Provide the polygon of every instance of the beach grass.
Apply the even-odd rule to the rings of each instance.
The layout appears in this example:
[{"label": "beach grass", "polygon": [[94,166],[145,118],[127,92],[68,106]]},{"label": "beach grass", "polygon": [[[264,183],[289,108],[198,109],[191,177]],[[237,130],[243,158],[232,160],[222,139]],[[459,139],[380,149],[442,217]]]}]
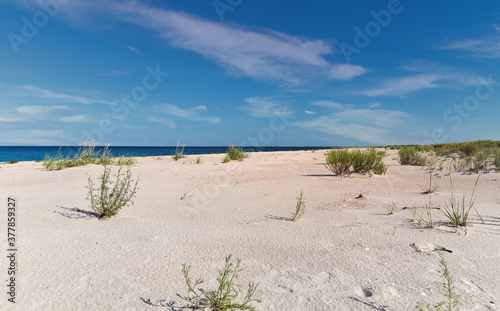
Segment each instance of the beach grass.
[{"label": "beach grass", "polygon": [[184,155],[184,151],[185,145],[182,145],[182,148],[179,144],[179,142],[178,141],[175,152],[176,153],[172,154],[172,158],[176,161],[177,161],[182,158],[186,158],[186,155]]},{"label": "beach grass", "polygon": [[234,145],[230,145],[227,150],[225,158],[223,160],[224,163],[231,162],[229,161],[235,160],[242,161],[246,158],[248,158],[248,156],[243,150],[243,148],[239,147],[235,147]]},{"label": "beach grass", "polygon": [[387,168],[383,161],[383,155],[377,153],[375,149],[372,148],[367,151],[342,149],[334,149],[326,153],[325,157],[326,161],[325,166],[337,176],[348,176],[354,173],[366,174],[367,173],[373,173],[378,175],[382,175],[386,173]]},{"label": "beach grass", "polygon": [[6,162],[8,164],[14,164],[20,162],[16,159],[11,159]]},{"label": "beach grass", "polygon": [[299,197],[297,197],[297,202],[295,211],[292,216],[291,219],[293,221],[297,221],[304,215],[305,211],[305,202],[303,198],[303,193],[302,188]]}]

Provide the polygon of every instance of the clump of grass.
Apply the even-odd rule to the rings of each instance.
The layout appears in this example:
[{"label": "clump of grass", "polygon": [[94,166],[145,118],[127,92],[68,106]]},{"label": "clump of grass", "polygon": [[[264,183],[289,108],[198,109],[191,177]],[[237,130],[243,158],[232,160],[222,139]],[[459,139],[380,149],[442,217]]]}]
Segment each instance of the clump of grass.
[{"label": "clump of grass", "polygon": [[418,151],[416,147],[412,146],[406,146],[399,149],[398,153],[399,157],[399,161],[401,165],[408,165],[425,166],[427,162],[427,157],[423,155]]},{"label": "clump of grass", "polygon": [[439,255],[441,259],[440,263],[443,268],[443,275],[446,281],[443,285],[443,290],[442,294],[445,298],[445,300],[438,303],[433,307],[429,304],[425,305],[423,303],[419,302],[416,307],[418,311],[430,311],[434,310],[439,311],[446,310],[451,311],[455,310],[459,311],[459,308],[462,304],[460,300],[461,296],[455,292],[455,287],[453,286],[453,282],[450,273],[448,269],[448,265],[441,250],[439,251]]},{"label": "clump of grass", "polygon": [[121,156],[121,157],[117,159],[117,165],[122,166],[131,166],[135,164],[136,163],[136,159],[131,156]]},{"label": "clump of grass", "polygon": [[500,170],[500,149],[497,149],[494,154],[493,161],[493,165],[497,168],[495,169]]},{"label": "clump of grass", "polygon": [[59,153],[54,156],[45,155],[43,162],[44,167],[49,170],[60,170],[64,168],[82,166],[89,164],[95,164],[108,165],[113,162],[113,158],[111,153],[109,150],[109,145],[105,146],[102,152],[100,151],[95,151],[95,145],[94,140],[86,140],[83,145],[80,149],[74,156],[65,158]]},{"label": "clump of grass", "polygon": [[176,148],[175,153],[176,154],[172,154],[172,158],[176,161],[177,161],[182,158],[183,158],[187,157],[183,154],[185,146],[183,144],[181,149],[178,141]]},{"label": "clump of grass", "polygon": [[237,258],[236,265],[231,262],[231,255],[226,256],[225,265],[223,269],[219,271],[219,275],[217,279],[218,285],[218,289],[208,289],[203,291],[196,288],[205,281],[201,278],[196,279],[194,284],[189,276],[190,266],[182,265],[182,271],[184,275],[185,282],[188,288],[188,292],[195,295],[193,299],[193,307],[214,310],[245,310],[256,311],[256,309],[249,304],[253,302],[260,302],[261,300],[252,298],[259,284],[253,282],[248,284],[248,289],[241,303],[234,300],[242,293],[241,285],[235,283],[239,276],[239,273],[244,269],[240,268],[241,259]]},{"label": "clump of grass", "polygon": [[201,156],[198,156],[196,159],[196,164],[202,164],[203,162],[203,160]]},{"label": "clump of grass", "polygon": [[232,145],[231,144],[228,148],[225,158],[223,160],[224,163],[231,162],[229,161],[235,160],[242,161],[249,156],[243,151],[244,150],[240,147],[236,147]]},{"label": "clump of grass", "polygon": [[190,193],[192,189],[190,190],[186,190],[182,196],[181,195],[181,200],[184,200],[193,196],[194,195],[188,194]]},{"label": "clump of grass", "polygon": [[475,200],[474,195],[479,179],[481,175],[479,174],[477,178],[468,204],[465,203],[465,193],[462,198],[462,202],[454,199],[452,178],[450,173],[451,194],[450,205],[445,204],[445,207],[442,211],[444,215],[448,218],[453,225],[457,228],[460,226],[467,226],[468,220],[469,215],[471,210],[474,209],[481,220],[484,224],[483,218],[480,215],[475,207]]},{"label": "clump of grass", "polygon": [[136,193],[139,178],[134,184],[130,167],[127,167],[127,172],[123,175],[121,172],[123,167],[120,166],[116,175],[115,176],[115,182],[111,181],[111,168],[103,164],[104,171],[103,173],[99,178],[99,187],[94,188],[94,183],[89,174],[88,181],[88,186],[89,192],[87,198],[91,203],[92,209],[99,218],[108,218],[117,214],[120,209],[129,204],[133,204],[132,200]]},{"label": "clump of grass", "polygon": [[7,164],[14,164],[20,162],[16,159],[11,159],[7,161]]},{"label": "clump of grass", "polygon": [[300,196],[296,198],[298,199],[297,200],[296,208],[291,218],[292,221],[297,221],[302,217],[305,212],[305,202],[303,199],[303,192],[301,188]]},{"label": "clump of grass", "polygon": [[386,210],[387,210],[388,214],[388,215],[392,215],[397,209],[397,205],[393,202],[390,204],[385,204],[383,205]]},{"label": "clump of grass", "polygon": [[359,174],[374,173],[380,175],[385,174],[387,168],[383,161],[383,156],[378,154],[374,148],[367,151],[354,150],[352,151],[345,149],[338,150],[337,148],[326,153],[326,162],[325,166],[337,176],[342,176],[349,175],[353,173],[361,173]]}]

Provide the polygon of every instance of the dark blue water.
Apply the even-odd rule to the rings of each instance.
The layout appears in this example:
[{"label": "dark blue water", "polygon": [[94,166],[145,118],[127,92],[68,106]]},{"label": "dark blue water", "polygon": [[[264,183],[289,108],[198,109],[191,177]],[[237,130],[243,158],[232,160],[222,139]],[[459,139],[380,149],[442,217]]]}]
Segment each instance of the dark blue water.
[{"label": "dark blue water", "polygon": [[[20,161],[42,161],[46,155],[52,156],[61,155],[64,157],[69,157],[78,153],[82,147],[74,146],[66,146],[62,147],[48,146],[0,146],[0,162],[5,162],[14,159]],[[125,156],[159,156],[172,155],[176,151],[176,146],[156,147],[142,147],[110,146],[109,150],[114,157]],[[256,151],[268,152],[271,151],[292,151],[301,150],[324,149],[329,149],[332,147],[318,146],[300,146],[292,147],[288,146],[284,147],[277,146],[269,147],[262,147],[243,147],[245,152]],[[225,153],[227,150],[227,146],[197,147],[190,147],[186,146],[183,153],[187,155],[194,154]],[[102,151],[105,147],[95,147],[95,151]]]}]

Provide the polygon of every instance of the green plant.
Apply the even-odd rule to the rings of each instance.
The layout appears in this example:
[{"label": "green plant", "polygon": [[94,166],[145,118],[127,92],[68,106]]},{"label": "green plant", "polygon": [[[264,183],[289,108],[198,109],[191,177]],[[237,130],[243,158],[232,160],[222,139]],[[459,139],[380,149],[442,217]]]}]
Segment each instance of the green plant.
[{"label": "green plant", "polygon": [[300,219],[303,215],[305,212],[305,202],[303,199],[303,192],[301,188],[300,196],[298,197],[297,198],[297,202],[295,211],[291,218],[292,221],[296,221]]},{"label": "green plant", "polygon": [[201,156],[198,156],[196,160],[196,164],[202,164],[203,162],[203,160]]},{"label": "green plant", "polygon": [[134,184],[130,167],[127,167],[126,173],[122,177],[122,166],[120,166],[115,177],[116,178],[114,182],[110,180],[111,168],[103,164],[104,170],[103,174],[99,178],[100,182],[98,187],[94,189],[94,183],[89,174],[88,181],[88,186],[89,192],[87,198],[91,203],[92,209],[99,218],[108,218],[117,214],[120,209],[129,204],[134,203],[130,200],[135,196],[139,179]]},{"label": "green plant", "polygon": [[332,171],[335,175],[340,176],[349,175],[352,173],[359,173],[364,174],[373,172],[373,173],[381,175],[386,173],[387,168],[383,161],[383,156],[378,154],[374,148],[367,151],[340,149],[334,149],[326,153],[325,156],[326,162],[325,167]]},{"label": "green plant", "polygon": [[386,210],[387,210],[388,214],[388,215],[392,215],[397,209],[397,205],[393,202],[390,204],[385,204],[383,205]]},{"label": "green plant", "polygon": [[479,179],[481,175],[479,174],[476,180],[470,199],[468,204],[466,206],[465,199],[465,193],[464,193],[461,204],[459,199],[455,200],[454,198],[452,178],[450,173],[451,194],[450,205],[445,204],[445,208],[442,210],[443,214],[447,217],[454,226],[458,228],[460,226],[467,226],[468,219],[471,209],[474,209],[484,225],[484,220],[480,215],[475,207],[475,200],[474,195]]},{"label": "green plant", "polygon": [[235,160],[242,161],[249,156],[244,152],[242,148],[236,147],[232,145],[231,144],[228,148],[225,158],[223,160],[224,163],[226,163],[232,160]]},{"label": "green plant", "polygon": [[460,298],[461,298],[459,294],[455,293],[455,289],[450,273],[448,269],[448,265],[441,250],[439,251],[439,255],[441,259],[440,262],[443,268],[443,275],[446,281],[443,285],[443,290],[442,294],[446,300],[440,302],[435,305],[434,308],[429,304],[425,305],[423,303],[419,302],[416,307],[418,311],[429,311],[433,310],[440,311],[444,310],[451,311],[455,310],[460,311],[459,306],[461,306]]},{"label": "green plant", "polygon": [[225,265],[223,269],[219,271],[219,275],[217,279],[218,287],[216,290],[208,289],[204,291],[196,290],[197,287],[205,281],[201,278],[197,279],[192,283],[189,273],[191,266],[182,265],[182,271],[188,288],[188,292],[194,294],[193,303],[193,307],[198,308],[208,308],[211,310],[245,310],[256,311],[256,309],[249,304],[252,302],[260,302],[261,300],[252,298],[259,284],[249,283],[247,292],[243,299],[244,300],[240,303],[234,301],[242,292],[241,285],[235,283],[239,276],[239,273],[244,269],[240,268],[241,259],[237,258],[236,265],[230,262],[231,258],[231,255],[227,255],[225,261]]},{"label": "green plant", "polygon": [[11,159],[7,161],[7,164],[14,164],[20,162],[16,159]]},{"label": "green plant", "polygon": [[500,169],[500,149],[496,149],[495,153],[494,151],[493,160],[493,164],[496,168],[498,172]]},{"label": "green plant", "polygon": [[121,156],[117,161],[117,165],[122,166],[131,166],[135,164],[136,163],[136,159],[131,156]]},{"label": "green plant", "polygon": [[427,162],[427,157],[426,157],[419,152],[416,147],[412,146],[406,146],[399,149],[398,153],[399,157],[399,161],[401,165],[410,165],[425,166]]},{"label": "green plant", "polygon": [[192,189],[190,190],[186,190],[182,196],[181,195],[181,200],[184,200],[193,196],[193,195],[188,194],[190,193]]},{"label": "green plant", "polygon": [[176,161],[177,161],[182,158],[183,158],[187,157],[183,154],[185,146],[186,145],[182,145],[182,149],[179,148],[179,143],[178,141],[176,148],[175,154],[172,154],[172,158]]}]

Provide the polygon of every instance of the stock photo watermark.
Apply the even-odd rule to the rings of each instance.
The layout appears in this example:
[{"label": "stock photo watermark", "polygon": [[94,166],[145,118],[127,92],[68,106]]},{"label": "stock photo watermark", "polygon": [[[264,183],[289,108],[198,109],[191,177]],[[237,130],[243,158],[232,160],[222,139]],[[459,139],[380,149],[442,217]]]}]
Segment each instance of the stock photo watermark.
[{"label": "stock photo watermark", "polygon": [[214,0],[213,2],[213,6],[220,20],[220,21],[224,21],[224,14],[227,12],[233,12],[235,7],[239,6],[243,1],[244,0]]},{"label": "stock photo watermark", "polygon": [[[474,94],[468,96],[463,99],[461,103],[454,103],[451,108],[447,109],[443,114],[442,119],[445,123],[451,123],[450,126],[452,130],[456,130],[460,128],[469,117],[480,108],[481,103],[489,99],[496,90],[493,85],[494,81],[491,74],[487,78],[481,77],[478,78],[478,83],[474,91]],[[440,143],[444,143],[449,137],[447,131],[441,128],[436,128],[432,131],[430,139],[422,141],[417,141],[416,144],[421,145],[426,145]]]},{"label": "stock photo watermark", "polygon": [[352,44],[344,42],[340,42],[340,48],[347,62],[349,63],[353,60],[351,58],[353,54],[360,54],[362,50],[368,46],[375,37],[379,36],[382,30],[383,29],[389,26],[394,16],[400,14],[404,8],[399,0],[389,0],[386,7],[388,9],[383,9],[377,12],[371,9],[370,14],[372,19],[361,28],[357,26],[354,29],[355,34],[353,38]]},{"label": "stock photo watermark", "polygon": [[[115,100],[111,105],[111,110],[113,114],[113,118],[123,120],[127,118],[130,114],[130,110],[137,108],[138,104],[146,99],[149,92],[154,90],[163,82],[165,78],[169,76],[169,73],[162,71],[158,63],[154,69],[149,66],[145,68],[148,73],[142,78],[142,83],[133,87],[129,93],[121,95],[120,100]],[[96,144],[102,143],[104,139],[104,135],[112,133],[116,128],[112,118],[104,118],[99,121],[99,127],[91,130],[84,129],[82,132],[84,136],[88,140],[94,140]]]},{"label": "stock photo watermark", "polygon": [[16,303],[16,299],[17,289],[16,285],[17,283],[16,275],[17,271],[17,250],[18,232],[16,232],[17,226],[17,210],[16,199],[8,196],[7,205],[7,233],[6,231],[7,239],[7,243],[6,247],[7,255],[7,265],[6,269],[7,275],[7,298],[8,302],[12,303]]},{"label": "stock photo watermark", "polygon": [[60,11],[60,5],[66,4],[71,0],[40,0],[38,3],[39,9],[28,18],[24,16],[21,19],[22,24],[20,32],[8,32],[7,37],[12,47],[13,50],[17,55],[20,51],[20,46],[28,44],[30,40],[37,36],[39,30],[45,27],[49,23],[50,19],[55,17]]}]

